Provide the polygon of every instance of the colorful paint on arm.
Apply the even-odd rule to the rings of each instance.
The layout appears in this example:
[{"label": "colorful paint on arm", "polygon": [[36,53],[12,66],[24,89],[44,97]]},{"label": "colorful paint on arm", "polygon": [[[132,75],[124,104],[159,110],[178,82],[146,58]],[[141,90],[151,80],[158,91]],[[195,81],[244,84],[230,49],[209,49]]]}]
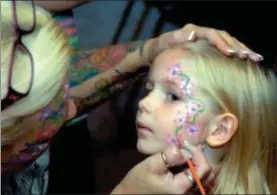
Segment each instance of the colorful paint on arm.
[{"label": "colorful paint on arm", "polygon": [[74,96],[71,96],[71,98],[75,103],[77,107],[77,116],[79,116],[88,112],[93,109],[107,100],[112,96],[116,95],[119,93],[129,85],[135,82],[145,76],[146,76],[146,74],[145,70],[139,70],[136,72],[124,73],[117,73],[112,77],[109,79],[104,79],[106,78],[96,80],[92,87],[94,92],[88,96],[82,98]]},{"label": "colorful paint on arm", "polygon": [[[72,61],[70,85],[72,93],[75,90],[79,92],[74,94],[72,98],[76,103],[79,113],[83,113],[88,111],[103,101],[105,101],[111,95],[120,90],[127,85],[132,78],[136,79],[136,71],[142,64],[143,60],[142,55],[145,42],[141,41],[138,41],[124,44],[97,49],[90,51],[76,53]],[[80,91],[86,92],[86,95],[79,95]],[[84,83],[88,83],[89,87],[84,87]]]},{"label": "colorful paint on arm", "polygon": [[[107,47],[102,48],[89,51],[81,51],[76,53],[72,58],[70,86],[73,88],[98,75],[106,71],[110,70],[114,68],[119,64],[123,62],[127,57],[138,51],[141,57],[142,56],[144,45],[144,41],[137,41],[126,44],[123,44]],[[134,62],[134,64],[138,64],[141,62]],[[128,66],[132,66],[132,64],[125,64]]]}]

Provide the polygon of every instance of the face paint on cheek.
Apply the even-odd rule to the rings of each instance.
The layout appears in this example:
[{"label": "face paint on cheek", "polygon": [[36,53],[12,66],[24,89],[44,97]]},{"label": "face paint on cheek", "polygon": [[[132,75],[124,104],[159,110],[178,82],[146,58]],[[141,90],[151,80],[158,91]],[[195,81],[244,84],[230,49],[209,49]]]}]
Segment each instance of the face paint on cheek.
[{"label": "face paint on cheek", "polygon": [[[167,135],[167,139],[166,142],[171,145],[173,144],[179,146],[179,147],[184,144],[180,144],[184,141],[184,135],[187,131],[187,134],[191,136],[197,136],[200,130],[200,125],[196,123],[196,118],[200,113],[204,111],[204,104],[199,100],[193,97],[193,90],[195,86],[191,81],[190,77],[185,74],[181,72],[180,64],[174,64],[169,68],[168,75],[169,80],[173,80],[178,83],[181,90],[182,95],[187,97],[189,100],[187,104],[186,102],[185,108],[180,108],[177,112],[176,116],[174,119],[174,124],[175,122],[177,128],[173,133]],[[182,110],[186,110],[183,113]]]},{"label": "face paint on cheek", "polygon": [[188,124],[185,128],[190,136],[194,136],[197,135],[200,129],[200,125],[196,124],[195,125],[193,124]]},{"label": "face paint on cheek", "polygon": [[196,117],[202,112],[204,111],[204,104],[199,100],[195,99],[191,99],[186,105],[186,122],[191,124],[195,124]]},{"label": "face paint on cheek", "polygon": [[174,135],[171,134],[173,133],[168,133],[166,137],[166,144],[170,145],[174,145],[178,147],[179,148],[183,147],[182,146],[181,141],[180,143],[181,137],[180,139],[180,134]]}]

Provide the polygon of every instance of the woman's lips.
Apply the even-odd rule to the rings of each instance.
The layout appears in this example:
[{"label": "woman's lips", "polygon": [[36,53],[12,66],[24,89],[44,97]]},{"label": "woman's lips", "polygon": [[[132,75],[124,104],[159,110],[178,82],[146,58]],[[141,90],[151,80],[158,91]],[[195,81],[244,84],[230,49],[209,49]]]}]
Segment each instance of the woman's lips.
[{"label": "woman's lips", "polygon": [[151,135],[152,133],[151,129],[146,125],[141,122],[137,122],[136,127],[137,127],[138,135],[143,136],[143,137]]}]

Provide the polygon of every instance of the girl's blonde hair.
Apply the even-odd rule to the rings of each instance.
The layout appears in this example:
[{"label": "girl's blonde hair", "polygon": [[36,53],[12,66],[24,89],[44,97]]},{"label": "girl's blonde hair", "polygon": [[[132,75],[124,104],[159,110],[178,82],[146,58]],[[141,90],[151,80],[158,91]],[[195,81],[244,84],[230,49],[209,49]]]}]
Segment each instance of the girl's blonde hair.
[{"label": "girl's blonde hair", "polygon": [[222,162],[221,167],[213,193],[218,194],[252,194],[273,193],[277,193],[277,167],[276,154],[277,146],[276,142],[277,138],[277,85],[276,78],[273,72],[269,71],[265,71],[258,67],[255,62],[248,60],[242,60],[235,57],[226,57],[219,51],[206,41],[201,40],[193,43],[189,43],[181,47],[192,54],[192,62],[190,66],[196,73],[200,83],[203,87],[205,93],[211,101],[215,112],[219,114],[227,112],[235,114],[239,121],[239,125],[238,130],[228,145],[229,149]]},{"label": "girl's blonde hair", "polygon": [[[33,84],[29,95],[1,112],[1,128],[7,128],[8,126],[9,131],[18,131],[17,135],[24,133],[24,130],[17,128],[19,124],[17,123],[18,119],[34,112],[45,106],[55,97],[61,86],[69,69],[70,63],[70,56],[71,48],[64,33],[55,22],[49,13],[41,8],[37,7],[35,8],[36,20],[36,26],[34,32],[23,37],[22,41],[28,49],[32,55],[34,63],[34,73]],[[13,23],[12,25],[13,18],[12,5],[11,1],[1,1],[1,100],[7,95],[7,85],[9,64],[11,57],[12,45],[14,41]],[[14,62],[12,73],[12,87],[20,92],[24,88],[26,89],[31,77],[29,69],[30,69],[30,59],[24,54],[17,52]],[[17,20],[21,28],[26,28],[26,26],[31,26],[34,19],[32,6],[28,3],[23,1],[16,1]],[[17,138],[9,136],[9,132],[4,134],[2,130],[1,135],[1,145],[6,144],[13,140],[13,141]]]}]

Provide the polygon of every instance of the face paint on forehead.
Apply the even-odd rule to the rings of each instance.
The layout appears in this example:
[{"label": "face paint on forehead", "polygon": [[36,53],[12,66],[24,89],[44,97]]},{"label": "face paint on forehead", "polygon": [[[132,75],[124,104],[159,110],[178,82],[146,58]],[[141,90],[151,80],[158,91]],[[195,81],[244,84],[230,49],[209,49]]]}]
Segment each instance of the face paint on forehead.
[{"label": "face paint on forehead", "polygon": [[193,136],[197,135],[199,133],[200,129],[200,125],[196,123],[196,119],[199,114],[205,110],[205,108],[204,103],[200,100],[194,97],[195,94],[193,92],[195,86],[192,82],[189,76],[185,74],[181,71],[181,67],[179,63],[178,63],[171,66],[168,71],[168,77],[170,80],[174,80],[177,84],[178,83],[180,88],[183,95],[187,95],[189,97],[187,102],[177,111],[176,116],[174,119],[174,123],[175,123],[177,128],[173,133],[169,134],[167,140],[165,141],[169,144],[173,144],[176,145],[180,147],[183,140],[181,134],[183,134],[187,132],[188,135]]},{"label": "face paint on forehead", "polygon": [[168,71],[168,79],[177,82],[181,91],[182,95],[186,95],[191,96],[193,95],[193,90],[194,84],[192,83],[190,78],[186,74],[182,73],[180,66],[180,64],[175,64],[171,66]]}]

